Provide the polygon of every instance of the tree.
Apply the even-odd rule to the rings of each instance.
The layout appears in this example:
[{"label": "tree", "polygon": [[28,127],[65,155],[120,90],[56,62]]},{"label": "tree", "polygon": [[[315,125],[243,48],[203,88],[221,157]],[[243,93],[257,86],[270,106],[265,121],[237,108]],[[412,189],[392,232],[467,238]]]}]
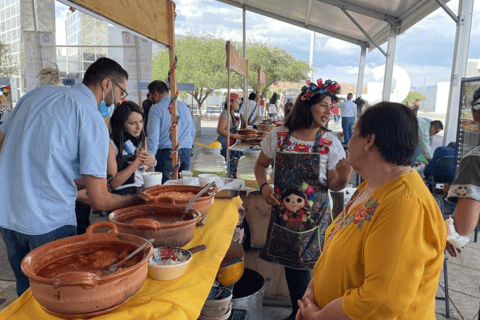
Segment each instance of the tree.
[{"label": "tree", "polygon": [[426,100],[425,96],[415,91],[410,91],[407,96],[403,102],[405,104],[412,104],[414,99],[418,99],[419,102],[422,101]]},{"label": "tree", "polygon": [[280,81],[297,82],[308,78],[308,73],[311,69],[307,62],[298,60],[289,52],[285,49],[271,44],[267,42],[249,42],[247,45],[247,57],[249,64],[249,85],[255,88],[258,88],[258,70],[260,67],[267,77],[267,87]]},{"label": "tree", "polygon": [[0,78],[4,78],[2,77],[8,78],[12,76],[18,69],[18,65],[17,65],[13,62],[13,58],[11,54],[10,47],[10,46],[1,42],[0,43]]},{"label": "tree", "polygon": [[[214,90],[227,87],[226,52],[225,47],[226,41],[214,35],[204,33],[199,36],[195,36],[191,34],[176,40],[175,52],[178,59],[176,76],[178,82],[189,82],[195,84],[195,91],[189,92],[196,101],[200,109],[206,99]],[[258,70],[259,66],[267,75],[268,85],[281,81],[299,81],[307,78],[307,73],[310,69],[308,63],[297,60],[286,50],[268,43],[248,42],[247,47],[247,58],[249,62],[249,84],[256,89],[258,82]],[[154,79],[166,79],[169,68],[169,58],[168,49],[155,56],[152,65],[152,74]],[[232,71],[230,88],[243,87],[243,78]],[[243,53],[243,48],[237,48],[238,52]]]}]

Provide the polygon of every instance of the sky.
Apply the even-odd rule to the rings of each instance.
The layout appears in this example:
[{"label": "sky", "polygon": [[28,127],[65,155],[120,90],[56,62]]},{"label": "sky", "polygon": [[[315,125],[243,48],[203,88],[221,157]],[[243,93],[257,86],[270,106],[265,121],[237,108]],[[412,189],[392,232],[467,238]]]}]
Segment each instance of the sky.
[{"label": "sky", "polygon": [[[454,22],[441,7],[396,38],[395,65],[405,69],[410,76],[412,87],[431,86],[440,81],[450,81],[456,29]],[[207,33],[214,34],[226,40],[242,42],[242,10],[214,0],[176,0],[176,11],[177,15],[175,28],[178,35]],[[355,84],[357,79],[360,51],[359,46],[317,33],[315,39],[314,68],[313,78],[333,79],[339,82]],[[308,62],[309,58],[311,31],[247,11],[246,18],[246,26],[247,40],[267,42],[286,49],[297,58]],[[469,50],[469,59],[480,59],[480,1],[475,1]],[[367,51],[364,84],[375,79],[369,74],[369,70],[385,64],[385,56],[378,50]],[[56,5],[57,41],[65,37],[64,22],[68,8],[57,1]],[[458,13],[458,0],[453,0],[447,4],[453,12]],[[386,51],[388,46],[385,42],[381,47]]]}]

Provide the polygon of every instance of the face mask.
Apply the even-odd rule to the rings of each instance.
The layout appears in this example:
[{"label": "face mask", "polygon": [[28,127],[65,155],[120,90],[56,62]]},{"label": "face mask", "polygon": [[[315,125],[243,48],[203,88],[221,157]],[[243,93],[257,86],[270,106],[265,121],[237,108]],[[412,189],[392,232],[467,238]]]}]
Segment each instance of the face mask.
[{"label": "face mask", "polygon": [[115,104],[114,102],[113,87],[112,85],[112,90],[113,104],[112,104],[108,106],[107,105],[105,101],[104,93],[102,91],[102,100],[99,105],[98,107],[99,111],[104,118],[107,117],[111,117],[112,113],[113,114]]}]

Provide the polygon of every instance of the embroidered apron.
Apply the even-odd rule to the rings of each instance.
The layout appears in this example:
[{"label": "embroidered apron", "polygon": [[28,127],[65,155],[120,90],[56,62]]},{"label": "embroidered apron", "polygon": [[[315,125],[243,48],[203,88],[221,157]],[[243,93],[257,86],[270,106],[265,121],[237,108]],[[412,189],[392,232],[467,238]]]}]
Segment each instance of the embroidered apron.
[{"label": "embroidered apron", "polygon": [[320,175],[321,155],[319,151],[323,146],[320,129],[316,137],[315,144],[311,153],[303,153],[283,152],[292,135],[290,131],[286,136],[277,135],[277,139],[284,139],[278,141],[282,148],[276,153],[275,164],[274,189],[276,198],[281,202],[282,206],[272,206],[266,242],[260,255],[261,259],[297,269],[312,269],[320,255],[324,240],[326,229],[332,220],[328,203],[328,188],[320,183]]}]

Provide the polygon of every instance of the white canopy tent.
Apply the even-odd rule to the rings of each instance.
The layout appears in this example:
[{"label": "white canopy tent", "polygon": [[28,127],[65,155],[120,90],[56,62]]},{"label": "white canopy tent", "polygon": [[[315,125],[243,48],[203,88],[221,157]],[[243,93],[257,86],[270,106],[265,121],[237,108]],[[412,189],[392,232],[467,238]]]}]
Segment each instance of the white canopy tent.
[{"label": "white canopy tent", "polygon": [[[365,61],[367,50],[379,49],[386,56],[386,63],[383,87],[383,100],[389,100],[391,90],[396,41],[396,37],[440,7],[450,16],[456,25],[456,36],[451,77],[448,108],[443,142],[455,140],[456,135],[460,94],[460,79],[465,76],[468,54],[468,49],[474,0],[459,0],[458,16],[444,4],[450,0],[352,0],[348,1],[338,0],[217,0],[217,1],[244,9],[244,49],[245,47],[245,11],[249,11],[288,23],[361,46],[361,50],[356,94],[360,97],[363,84]],[[379,46],[388,41],[387,51]]]}]

